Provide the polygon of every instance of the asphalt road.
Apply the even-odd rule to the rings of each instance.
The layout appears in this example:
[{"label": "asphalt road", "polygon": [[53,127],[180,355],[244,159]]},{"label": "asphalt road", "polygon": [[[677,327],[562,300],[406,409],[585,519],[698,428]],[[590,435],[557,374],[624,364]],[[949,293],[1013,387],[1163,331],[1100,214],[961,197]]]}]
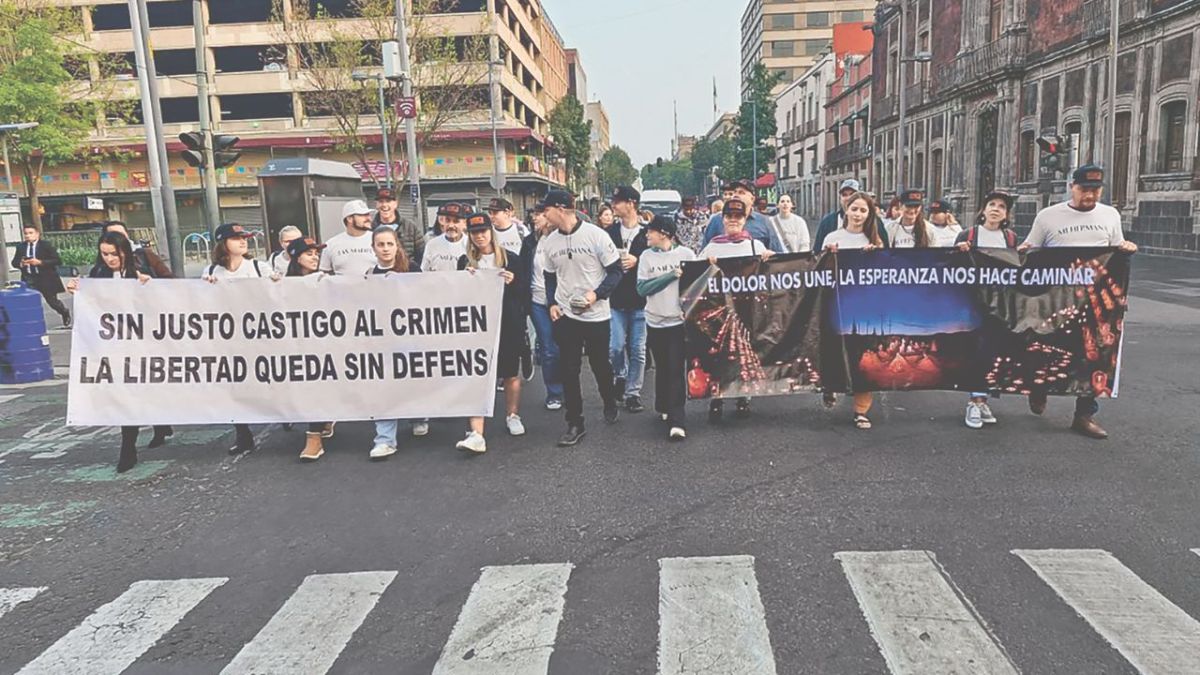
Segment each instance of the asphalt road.
[{"label": "asphalt road", "polygon": [[[827,413],[815,397],[757,400],[752,419],[710,428],[699,404],[689,406],[689,441],[673,445],[646,412],[605,426],[593,391],[588,401],[589,435],[578,449],[554,448],[563,420],[539,408],[540,386],[525,393],[526,438],[508,438],[500,421],[490,424],[488,455],[466,458],[451,448],[466,427],[463,421],[438,421],[425,439],[403,438],[401,452],[386,463],[367,462],[373,429],[367,423],[340,424],[324,459],[312,466],[297,463],[303,432],[262,428],[259,449],[241,458],[227,457],[228,429],[186,428],[127,477],[111,472],[120,438],[117,429],[64,430],[65,384],[0,390],[0,671],[173,673],[264,672],[413,673],[526,673],[548,655],[551,674],[648,673],[660,672],[833,673],[942,672],[934,664],[972,655],[965,672],[1085,673],[1200,672],[1200,459],[1196,410],[1200,405],[1200,262],[1138,256],[1119,400],[1106,402],[1100,418],[1113,438],[1089,441],[1068,431],[1073,401],[1057,398],[1043,418],[1030,416],[1021,398],[1000,399],[998,426],[975,432],[962,425],[963,397],[946,392],[883,395],[869,433],[852,428],[847,404]],[[65,357],[65,333],[56,333],[55,353]]]}]

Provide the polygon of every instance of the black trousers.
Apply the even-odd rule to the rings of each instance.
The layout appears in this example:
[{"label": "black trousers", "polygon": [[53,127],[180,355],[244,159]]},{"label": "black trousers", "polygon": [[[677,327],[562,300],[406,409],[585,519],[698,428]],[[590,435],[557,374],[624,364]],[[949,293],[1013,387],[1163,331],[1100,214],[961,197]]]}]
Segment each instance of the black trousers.
[{"label": "black trousers", "polygon": [[657,412],[666,414],[668,423],[673,427],[683,427],[685,422],[686,384],[684,344],[685,327],[682,325],[663,328],[647,327],[647,345],[657,365],[655,375],[655,394],[654,407]]},{"label": "black trousers", "polygon": [[64,319],[69,313],[63,302],[59,299],[57,294],[51,292],[47,289],[38,288],[48,305]]},{"label": "black trousers", "polygon": [[[122,438],[122,447],[131,449],[135,448],[140,429],[138,426],[121,426]],[[155,435],[166,434],[172,429],[168,426],[159,426],[157,425],[153,427]]]},{"label": "black trousers", "polygon": [[553,334],[560,351],[560,375],[563,386],[565,417],[569,425],[582,427],[584,422],[582,395],[580,378],[585,350],[602,399],[607,404],[616,402],[612,368],[608,355],[610,327],[608,322],[586,322],[563,316],[553,324]]}]

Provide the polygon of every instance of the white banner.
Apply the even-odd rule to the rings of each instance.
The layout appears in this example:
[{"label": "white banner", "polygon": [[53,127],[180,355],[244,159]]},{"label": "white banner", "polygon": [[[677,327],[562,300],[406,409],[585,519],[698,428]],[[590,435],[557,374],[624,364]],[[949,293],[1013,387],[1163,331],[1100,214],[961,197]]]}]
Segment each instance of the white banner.
[{"label": "white banner", "polygon": [[72,426],[299,422],[492,416],[495,392],[494,362],[499,340],[503,283],[499,275],[444,272],[385,276],[223,280],[213,285],[199,280],[152,280],[143,285],[133,280],[82,279],[75,295],[67,421]]}]

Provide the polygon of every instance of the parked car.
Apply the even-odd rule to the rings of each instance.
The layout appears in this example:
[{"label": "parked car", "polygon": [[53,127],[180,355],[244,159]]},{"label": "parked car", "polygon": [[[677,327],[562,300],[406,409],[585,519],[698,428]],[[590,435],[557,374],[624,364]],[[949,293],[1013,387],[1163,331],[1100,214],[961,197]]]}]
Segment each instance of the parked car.
[{"label": "parked car", "polygon": [[652,211],[655,215],[675,215],[682,206],[682,198],[679,192],[674,190],[646,190],[641,193],[641,208]]}]

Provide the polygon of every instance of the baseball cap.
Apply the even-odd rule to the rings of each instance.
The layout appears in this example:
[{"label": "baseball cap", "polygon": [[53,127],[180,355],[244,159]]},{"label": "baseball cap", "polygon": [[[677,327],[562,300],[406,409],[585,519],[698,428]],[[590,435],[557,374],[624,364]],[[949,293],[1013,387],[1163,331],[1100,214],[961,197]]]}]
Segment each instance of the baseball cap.
[{"label": "baseball cap", "polygon": [[924,200],[924,193],[919,190],[905,190],[900,195],[900,200],[904,206],[919,206],[923,204]]},{"label": "baseball cap", "polygon": [[677,230],[677,224],[673,218],[663,215],[656,215],[645,227],[649,230],[654,230],[662,233],[670,237],[676,236]]},{"label": "baseball cap", "polygon": [[245,230],[240,224],[232,223],[221,224],[216,230],[214,234],[216,241],[224,241],[231,238],[246,238],[254,236],[251,232]]},{"label": "baseball cap", "polygon": [[994,199],[998,198],[1004,200],[1010,208],[1016,200],[1016,195],[1001,189],[994,189],[986,195],[983,201],[984,204]]},{"label": "baseball cap", "polygon": [[745,190],[753,194],[756,190],[753,182],[747,179],[739,179],[730,183],[727,187],[734,190],[741,189]]},{"label": "baseball cap", "polygon": [[953,210],[950,204],[944,200],[938,199],[930,202],[929,207],[929,211],[932,213],[952,213]]},{"label": "baseball cap", "polygon": [[486,209],[488,211],[504,211],[513,209],[512,203],[501,197],[491,198]]},{"label": "baseball cap", "polygon": [[468,233],[492,229],[491,221],[486,213],[472,212],[465,215],[466,223],[466,230]]},{"label": "baseball cap", "polygon": [[682,198],[681,207],[687,208],[694,207],[696,203],[696,196],[687,196]]},{"label": "baseball cap", "polygon": [[397,198],[393,190],[386,188],[378,190],[376,197],[376,201],[395,201]]},{"label": "baseball cap", "polygon": [[849,189],[859,193],[862,189],[861,183],[856,179],[851,178],[843,181],[840,186],[839,190],[839,194]]},{"label": "baseball cap", "polygon": [[464,207],[464,205],[456,202],[452,202],[441,205],[438,209],[437,216],[443,216],[457,219],[465,217],[467,211]]},{"label": "baseball cap", "polygon": [[631,202],[636,204],[640,204],[641,193],[631,186],[623,185],[617,187],[612,194],[610,201],[614,203],[619,202]]},{"label": "baseball cap", "polygon": [[1092,164],[1089,164],[1078,167],[1072,174],[1072,183],[1081,187],[1092,188],[1103,187],[1105,175],[1103,168],[1098,165]]},{"label": "baseball cap", "polygon": [[763,208],[768,207],[769,203],[766,197],[759,197],[755,200],[754,204],[756,208]]},{"label": "baseball cap", "polygon": [[289,242],[287,249],[288,258],[295,258],[309,250],[323,250],[327,246],[324,244],[318,244],[312,237],[302,237]]},{"label": "baseball cap", "polygon": [[344,220],[352,215],[368,215],[372,212],[364,200],[352,200],[344,204],[342,211],[342,219]]},{"label": "baseball cap", "polygon": [[732,199],[725,203],[722,212],[724,216],[739,217],[747,217],[747,209],[744,203],[736,199]]},{"label": "baseball cap", "polygon": [[570,209],[575,209],[575,198],[569,191],[565,190],[555,189],[548,192],[541,204],[543,208],[554,207],[560,207]]}]

